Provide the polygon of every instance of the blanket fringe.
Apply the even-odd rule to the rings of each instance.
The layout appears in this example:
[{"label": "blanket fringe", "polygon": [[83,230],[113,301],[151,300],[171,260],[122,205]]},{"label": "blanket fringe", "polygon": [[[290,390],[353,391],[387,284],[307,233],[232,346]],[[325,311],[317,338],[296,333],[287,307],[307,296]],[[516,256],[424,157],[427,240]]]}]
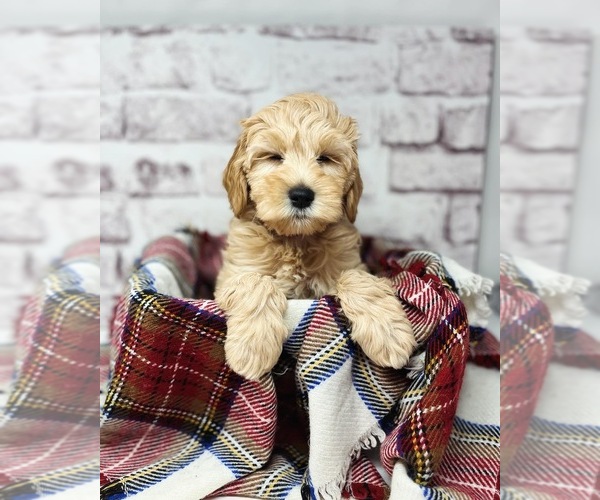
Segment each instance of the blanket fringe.
[{"label": "blanket fringe", "polygon": [[589,280],[568,275],[551,270],[531,261],[518,257],[513,257],[513,261],[519,272],[529,280],[550,312],[555,325],[577,327],[581,325],[582,319],[588,312],[583,303],[582,296],[586,294],[591,284]]},{"label": "blanket fringe", "polygon": [[321,486],[316,488],[316,497],[325,500],[339,500],[341,497],[341,493],[346,483],[347,475],[352,461],[359,456],[362,450],[367,450],[372,449],[379,445],[385,437],[385,433],[377,423],[373,427],[360,437],[357,443],[352,449],[350,453],[345,460],[339,473],[334,479]]},{"label": "blanket fringe", "polygon": [[445,269],[454,282],[458,292],[458,294],[466,309],[469,323],[474,326],[486,327],[492,311],[487,299],[487,296],[491,294],[493,285],[493,280],[484,277],[468,270],[449,257],[442,256],[441,258]]},{"label": "blanket fringe", "polygon": [[536,289],[540,296],[545,297],[570,294],[577,295],[581,295],[586,294],[590,286],[590,281],[582,278],[578,278],[548,269],[530,260],[518,257],[513,257],[514,264],[524,276],[528,278]]}]

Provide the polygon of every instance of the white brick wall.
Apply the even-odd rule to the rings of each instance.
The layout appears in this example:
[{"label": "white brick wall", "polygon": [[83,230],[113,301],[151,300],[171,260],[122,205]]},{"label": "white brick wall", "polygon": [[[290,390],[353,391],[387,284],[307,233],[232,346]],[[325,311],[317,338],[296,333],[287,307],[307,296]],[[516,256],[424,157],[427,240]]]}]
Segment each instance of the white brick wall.
[{"label": "white brick wall", "polygon": [[99,54],[100,34],[90,30],[62,31],[47,29],[5,29],[0,32],[0,195],[0,263],[4,270],[0,279],[0,301],[3,305],[0,317],[0,343],[11,341],[20,307],[51,263],[69,244],[98,234],[99,218],[99,89],[100,67]]},{"label": "white brick wall", "polygon": [[[335,98],[343,112],[357,118],[361,134],[359,154],[365,189],[357,223],[363,233],[389,237],[401,244],[440,250],[472,268],[476,259],[494,38],[489,30],[445,28],[298,26],[194,26],[174,29],[161,27],[106,29],[101,34],[87,31],[13,30],[0,32],[0,66],[8,72],[0,80],[0,145],[9,161],[0,161],[0,185],[4,200],[0,205],[0,257],[19,256],[17,270],[6,276],[6,287],[24,279],[23,294],[44,270],[43,265],[68,243],[100,231],[102,237],[103,305],[112,303],[133,260],[149,240],[188,224],[219,234],[226,231],[231,214],[220,178],[239,134],[239,120],[290,92],[317,91]],[[93,146],[100,132],[102,147]],[[96,197],[100,185],[101,205]]]},{"label": "white brick wall", "polygon": [[500,129],[501,236],[501,250],[531,258],[554,269],[564,269],[570,226],[573,197],[589,73],[590,35],[584,31],[570,30],[512,28],[501,31],[500,50],[501,65],[500,78]]},{"label": "white brick wall", "polygon": [[[475,265],[487,129],[493,37],[490,31],[442,28],[278,26],[248,27],[216,26],[209,28],[158,29],[143,33],[129,28],[103,32],[102,154],[103,172],[102,239],[107,250],[105,266],[117,273],[127,271],[127,264],[147,240],[189,223],[215,233],[225,233],[231,214],[220,178],[239,134],[239,120],[292,91],[318,91],[335,99],[342,111],[357,118],[361,133],[359,156],[365,184],[357,225],[365,233],[389,237],[403,244],[442,250],[471,268]],[[116,293],[119,289],[107,282],[104,294]],[[450,217],[453,206],[460,215]]]}]

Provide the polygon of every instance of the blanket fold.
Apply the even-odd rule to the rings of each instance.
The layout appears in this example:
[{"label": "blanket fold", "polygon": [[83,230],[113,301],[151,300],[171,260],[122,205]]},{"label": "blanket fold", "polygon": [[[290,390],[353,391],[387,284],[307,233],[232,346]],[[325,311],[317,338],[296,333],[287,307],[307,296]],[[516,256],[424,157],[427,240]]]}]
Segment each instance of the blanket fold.
[{"label": "blanket fold", "polygon": [[[402,370],[382,368],[371,362],[350,338],[350,326],[336,298],[330,295],[314,301],[289,301],[287,317],[291,332],[275,370],[255,383],[233,373],[225,363],[223,347],[227,320],[213,300],[188,297],[192,290],[210,290],[212,271],[198,270],[207,234],[190,232],[186,235],[164,237],[147,246],[117,308],[113,325],[114,359],[111,381],[102,414],[101,443],[101,497],[109,499],[129,496],[195,499],[213,495],[241,495],[271,499],[294,498],[388,498],[390,489],[364,452],[381,444],[381,462],[389,474],[400,461],[417,489],[434,484],[451,435],[465,366],[477,344],[493,346],[492,336],[482,327],[470,329],[466,309],[459,296],[457,286],[441,257],[431,252],[387,252],[381,261],[381,272],[391,280],[413,326],[419,345],[410,366]],[[464,269],[471,294],[481,297],[489,283],[472,279]],[[478,298],[477,307],[484,317],[486,309]],[[471,332],[477,340],[470,345]]]}]

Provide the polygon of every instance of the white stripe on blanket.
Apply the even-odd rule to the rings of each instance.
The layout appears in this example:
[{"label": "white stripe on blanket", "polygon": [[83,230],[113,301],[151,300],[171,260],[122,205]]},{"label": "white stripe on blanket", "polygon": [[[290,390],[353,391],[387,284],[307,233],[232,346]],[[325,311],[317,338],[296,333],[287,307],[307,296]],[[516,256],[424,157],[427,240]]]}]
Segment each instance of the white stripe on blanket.
[{"label": "white stripe on blanket", "polygon": [[[356,447],[355,442],[370,448],[376,446],[378,437],[380,441],[386,436],[378,425],[377,421],[356,392],[352,380],[352,359],[348,359],[332,376],[309,392],[310,437],[311,443],[309,458],[309,467],[312,484],[324,498],[333,500],[341,498],[341,492],[345,481],[351,458],[359,452],[361,447]],[[334,426],[324,426],[321,422],[335,422]]]},{"label": "white stripe on blanket", "polygon": [[208,451],[205,450],[200,457],[185,467],[177,470],[161,481],[145,489],[136,495],[136,499],[143,500],[170,499],[173,491],[177,491],[177,500],[196,500],[202,498],[235,479],[232,471]]}]

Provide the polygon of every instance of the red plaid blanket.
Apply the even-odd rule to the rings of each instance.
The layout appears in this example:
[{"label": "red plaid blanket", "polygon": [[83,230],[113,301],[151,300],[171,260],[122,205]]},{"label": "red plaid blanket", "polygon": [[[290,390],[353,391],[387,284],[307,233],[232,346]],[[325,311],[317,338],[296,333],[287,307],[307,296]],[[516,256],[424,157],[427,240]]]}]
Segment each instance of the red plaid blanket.
[{"label": "red plaid blanket", "polygon": [[[248,381],[233,373],[224,362],[223,342],[226,330],[226,318],[212,300],[191,298],[195,291],[211,288],[199,266],[206,235],[194,234],[190,242],[177,237],[164,237],[147,247],[116,311],[113,327],[115,358],[110,385],[102,414],[101,443],[101,497],[111,499],[131,496],[194,499],[215,495],[244,495],[259,498],[354,498],[385,499],[391,490],[363,451],[381,445],[381,463],[395,478],[397,465],[402,463],[411,482],[424,496],[439,495],[461,498],[472,493],[483,499],[496,497],[498,476],[497,426],[477,426],[454,418],[466,362],[470,354],[470,332],[466,311],[439,256],[429,252],[389,253],[382,261],[382,270],[392,281],[413,325],[420,346],[409,367],[402,370],[384,369],[373,364],[350,339],[348,323],[335,297],[327,296],[315,301],[290,301],[288,317],[291,333],[277,367],[258,382]],[[478,471],[456,471],[444,457],[449,455],[456,461],[465,453],[478,458]],[[474,329],[473,360],[494,346],[488,333]],[[482,431],[491,438],[469,444]]]},{"label": "red plaid blanket", "polygon": [[[554,388],[545,386],[551,361],[588,370],[597,370],[600,366],[600,343],[580,329],[557,324],[536,283],[539,279],[520,270],[510,256],[503,256],[501,262],[501,418],[502,498],[558,498],[589,499],[598,497],[600,482],[600,428],[595,421],[583,425],[556,421],[534,415],[542,390],[558,391]],[[554,306],[562,292],[548,289],[549,303]],[[558,274],[527,263],[527,268],[536,272]],[[559,282],[568,282],[567,277],[561,274]],[[573,388],[576,389],[578,381],[572,380]],[[572,293],[570,303],[579,292]],[[559,311],[558,317],[564,317],[564,311]]]},{"label": "red plaid blanket", "polygon": [[99,242],[93,239],[71,247],[44,280],[39,290],[31,299],[24,310],[18,333],[22,348],[14,384],[1,417],[0,430],[0,498],[32,498],[63,492],[68,489],[97,480],[99,467],[98,456],[98,424],[99,420],[98,393],[99,277]]}]

